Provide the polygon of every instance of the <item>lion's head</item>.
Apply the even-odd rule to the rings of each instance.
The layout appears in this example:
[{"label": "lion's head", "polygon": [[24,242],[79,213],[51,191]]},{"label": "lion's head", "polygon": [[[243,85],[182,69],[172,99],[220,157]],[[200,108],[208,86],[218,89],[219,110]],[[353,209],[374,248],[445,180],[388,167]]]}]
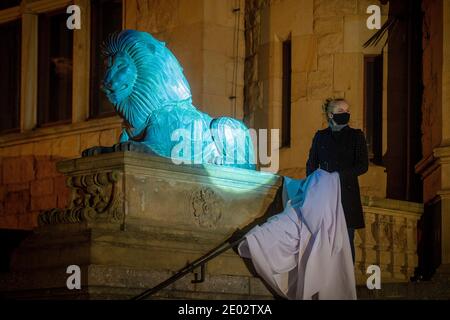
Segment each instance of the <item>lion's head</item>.
[{"label": "lion's head", "polygon": [[116,109],[133,128],[141,128],[152,112],[162,108],[166,105],[186,101],[190,102],[192,97],[189,85],[183,74],[183,70],[174,55],[165,47],[165,43],[157,40],[148,33],[134,30],[124,30],[109,36],[103,45],[103,53],[107,64],[107,68],[102,85],[102,89]]}]

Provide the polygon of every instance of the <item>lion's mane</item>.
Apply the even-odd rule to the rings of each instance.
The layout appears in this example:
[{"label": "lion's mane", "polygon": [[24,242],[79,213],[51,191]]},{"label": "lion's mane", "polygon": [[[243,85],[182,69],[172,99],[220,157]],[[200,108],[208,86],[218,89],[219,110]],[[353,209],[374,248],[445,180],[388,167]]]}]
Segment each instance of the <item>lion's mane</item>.
[{"label": "lion's mane", "polygon": [[115,55],[120,52],[124,52],[129,55],[136,67],[137,71],[136,80],[131,94],[126,98],[118,102],[115,106],[118,112],[127,120],[132,124],[137,116],[140,118],[138,122],[142,123],[155,111],[164,108],[164,106],[182,103],[192,103],[192,96],[189,85],[183,73],[183,70],[174,55],[166,47],[164,42],[159,41],[147,33],[134,30],[124,30],[110,35],[108,39],[103,43],[102,52],[105,57],[110,57]]}]

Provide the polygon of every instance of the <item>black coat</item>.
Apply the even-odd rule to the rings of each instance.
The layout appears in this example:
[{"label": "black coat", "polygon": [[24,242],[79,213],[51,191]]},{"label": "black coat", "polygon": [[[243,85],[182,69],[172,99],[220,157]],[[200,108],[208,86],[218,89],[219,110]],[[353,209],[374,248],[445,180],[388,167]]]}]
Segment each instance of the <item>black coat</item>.
[{"label": "black coat", "polygon": [[356,229],[365,227],[358,180],[358,176],[364,174],[368,169],[368,154],[366,142],[363,132],[358,129],[354,129],[347,126],[340,131],[334,132],[329,128],[317,131],[314,137],[306,167],[307,176],[319,167],[329,172],[333,172],[337,171],[339,173],[341,190],[341,200],[346,220],[347,227]]}]

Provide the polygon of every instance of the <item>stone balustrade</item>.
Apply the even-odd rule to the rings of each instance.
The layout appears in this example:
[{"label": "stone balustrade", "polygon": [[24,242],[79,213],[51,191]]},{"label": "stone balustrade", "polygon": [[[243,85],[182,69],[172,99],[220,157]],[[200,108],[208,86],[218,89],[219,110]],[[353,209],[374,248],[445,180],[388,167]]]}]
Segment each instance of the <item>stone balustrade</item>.
[{"label": "stone balustrade", "polygon": [[421,204],[389,199],[379,199],[366,197],[362,197],[363,207],[365,218],[366,228],[357,230],[355,234],[355,246],[356,254],[355,273],[358,284],[365,284],[367,279],[370,274],[366,274],[367,267],[371,265],[378,265],[381,270],[381,276],[382,282],[408,282],[413,274],[418,262],[417,253],[417,223],[423,212],[423,205]]}]

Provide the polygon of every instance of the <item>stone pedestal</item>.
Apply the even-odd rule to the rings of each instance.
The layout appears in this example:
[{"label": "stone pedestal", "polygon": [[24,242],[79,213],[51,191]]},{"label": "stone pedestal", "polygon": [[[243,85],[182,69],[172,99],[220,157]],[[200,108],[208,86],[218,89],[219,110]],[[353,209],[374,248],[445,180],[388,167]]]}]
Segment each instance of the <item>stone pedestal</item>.
[{"label": "stone pedestal", "polygon": [[[281,186],[281,177],[271,174],[247,170],[203,165],[199,166],[175,165],[168,159],[130,152],[119,152],[64,161],[58,163],[58,170],[66,175],[72,193],[71,202],[68,208],[47,210],[39,216],[40,227],[35,230],[32,236],[26,239],[14,254],[10,274],[0,278],[0,290],[4,296],[20,298],[80,298],[84,299],[113,298],[129,298],[165,280],[188,263],[201,256],[224,241],[238,228],[242,228],[269,211]],[[206,264],[205,282],[193,283],[194,275],[188,275],[154,296],[158,298],[202,298],[209,299],[232,298],[239,299],[272,297],[263,284],[249,272],[243,261],[234,251],[230,250]],[[69,290],[65,284],[69,275],[65,272],[70,264],[81,267],[81,289]]]}]

